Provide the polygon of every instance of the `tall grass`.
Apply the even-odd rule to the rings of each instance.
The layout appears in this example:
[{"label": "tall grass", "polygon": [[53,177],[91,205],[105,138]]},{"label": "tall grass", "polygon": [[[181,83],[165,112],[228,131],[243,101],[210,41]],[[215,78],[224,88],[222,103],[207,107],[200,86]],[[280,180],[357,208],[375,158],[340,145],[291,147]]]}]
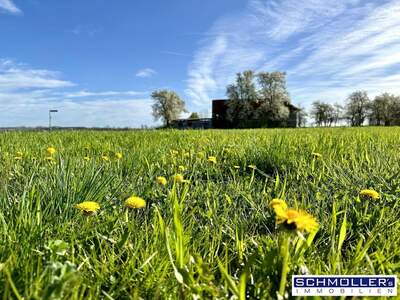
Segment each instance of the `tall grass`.
[{"label": "tall grass", "polygon": [[[281,280],[294,274],[400,274],[400,128],[340,128],[334,129],[300,129],[204,131],[70,132],[32,133],[8,132],[0,134],[0,293],[4,299],[102,299],[177,298],[196,299],[209,298],[268,299],[289,296],[290,280]],[[285,232],[276,227],[273,211],[267,206],[270,200],[278,197],[286,200],[290,206],[305,210],[317,218],[320,225],[318,232],[303,237]],[[74,205],[85,200],[96,201],[102,206],[100,212],[93,216],[82,215]],[[130,195],[140,196],[147,201],[146,209],[129,211],[122,203]],[[359,191],[366,188],[374,189],[382,195],[379,200],[360,199]],[[54,162],[45,160],[46,150],[50,145],[57,149]],[[172,183],[171,176],[181,172],[190,183]],[[165,176],[170,182],[165,186],[159,186],[155,180],[156,176]],[[207,156],[216,156],[217,164],[207,162]],[[15,159],[17,150],[23,153],[22,159]],[[313,157],[312,152],[319,152],[323,158]],[[124,154],[122,160],[115,157],[117,152]],[[102,155],[110,156],[110,161],[101,160]]]}]

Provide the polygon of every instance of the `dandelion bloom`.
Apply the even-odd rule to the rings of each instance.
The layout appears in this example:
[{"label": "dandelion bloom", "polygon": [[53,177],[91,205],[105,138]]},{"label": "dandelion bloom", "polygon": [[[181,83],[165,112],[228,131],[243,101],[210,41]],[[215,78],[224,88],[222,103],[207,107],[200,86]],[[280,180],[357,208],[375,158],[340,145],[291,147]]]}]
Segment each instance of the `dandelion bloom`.
[{"label": "dandelion bloom", "polygon": [[105,155],[104,155],[100,158],[104,161],[109,161],[109,157]]},{"label": "dandelion bloom", "polygon": [[285,201],[281,199],[278,198],[274,198],[274,200],[273,198],[269,204],[269,206],[273,208],[275,210],[276,207],[280,207],[284,209],[285,211],[288,207]]},{"label": "dandelion bloom", "polygon": [[209,156],[208,158],[208,162],[213,163],[211,164],[216,164],[217,162],[217,160],[215,156]]},{"label": "dandelion bloom", "polygon": [[89,156],[85,156],[83,159],[86,161],[89,161],[90,159],[90,157]]},{"label": "dandelion bloom", "polygon": [[365,189],[360,192],[360,196],[367,197],[365,198],[370,198],[375,200],[380,198],[380,196],[378,192],[374,190],[370,189]]},{"label": "dandelion bloom", "polygon": [[48,155],[50,156],[54,154],[55,152],[56,154],[56,149],[53,147],[48,147],[47,150],[46,149]]},{"label": "dandelion bloom", "polygon": [[285,201],[280,199],[273,199],[270,204],[274,211],[276,216],[276,220],[277,224],[281,224],[285,225],[289,229],[294,229],[300,231],[304,231],[311,232],[315,231],[318,227],[318,223],[313,216],[304,211],[292,209],[288,209]]},{"label": "dandelion bloom", "polygon": [[320,159],[318,158],[322,158],[322,154],[316,152],[312,152],[312,156],[315,158]]},{"label": "dandelion bloom", "polygon": [[182,172],[185,171],[186,168],[184,166],[180,165],[179,167],[178,165],[178,170]]},{"label": "dandelion bloom", "polygon": [[96,213],[100,208],[100,206],[97,202],[91,201],[86,201],[76,205],[75,207],[84,213],[84,214],[89,215]]},{"label": "dandelion bloom", "polygon": [[174,174],[172,178],[175,183],[189,183],[189,181],[184,179],[183,175],[181,174]]},{"label": "dandelion bloom", "polygon": [[123,156],[121,152],[117,152],[116,154],[115,152],[115,158],[119,160],[122,159]]},{"label": "dandelion bloom", "polygon": [[157,178],[156,176],[156,180],[158,184],[165,186],[167,184],[167,180],[166,178],[162,176],[158,176]]},{"label": "dandelion bloom", "polygon": [[126,198],[125,205],[126,207],[131,208],[137,209],[144,208],[146,205],[146,201],[140,197],[132,196],[127,199]]},{"label": "dandelion bloom", "polygon": [[256,165],[248,165],[248,168],[255,170],[257,168]]}]

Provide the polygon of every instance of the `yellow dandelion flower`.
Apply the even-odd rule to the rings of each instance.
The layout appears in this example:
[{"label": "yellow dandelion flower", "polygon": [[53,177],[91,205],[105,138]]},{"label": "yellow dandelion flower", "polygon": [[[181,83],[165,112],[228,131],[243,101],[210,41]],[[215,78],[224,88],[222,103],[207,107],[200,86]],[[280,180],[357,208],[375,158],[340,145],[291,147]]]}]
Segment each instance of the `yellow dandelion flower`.
[{"label": "yellow dandelion flower", "polygon": [[248,168],[255,170],[257,168],[256,165],[248,165]]},{"label": "yellow dandelion flower", "polygon": [[167,184],[167,180],[166,178],[162,176],[158,176],[157,178],[156,176],[156,180],[158,184],[165,186]]},{"label": "yellow dandelion flower", "polygon": [[183,183],[184,179],[183,175],[181,174],[175,174],[174,176],[173,174],[173,178],[172,176],[174,182],[179,183]]},{"label": "yellow dandelion flower", "polygon": [[189,183],[189,180],[185,180],[183,175],[181,174],[174,174],[172,178],[175,183]]},{"label": "yellow dandelion flower", "polygon": [[89,156],[85,156],[83,159],[86,161],[89,161],[90,159],[90,157]]},{"label": "yellow dandelion flower", "polygon": [[125,205],[126,207],[131,208],[137,209],[144,208],[146,205],[146,201],[140,197],[132,196],[127,199],[126,198]]},{"label": "yellow dandelion flower", "polygon": [[181,164],[179,167],[178,165],[178,170],[181,172],[183,172],[187,169],[183,166]]},{"label": "yellow dandelion flower", "polygon": [[270,204],[274,210],[276,216],[276,220],[277,224],[283,224],[286,228],[301,231],[313,232],[318,228],[318,224],[316,220],[313,216],[302,210],[288,209],[286,204],[283,200],[279,199],[274,199]]},{"label": "yellow dandelion flower", "polygon": [[122,159],[123,156],[121,152],[117,152],[116,154],[115,152],[115,158],[119,160]]},{"label": "yellow dandelion flower", "polygon": [[106,155],[102,155],[101,158],[103,161],[109,161],[109,157]]},{"label": "yellow dandelion flower", "polygon": [[208,162],[213,163],[211,164],[216,164],[217,162],[217,158],[214,156],[209,156],[208,158]]},{"label": "yellow dandelion flower", "polygon": [[89,215],[94,214],[100,209],[100,205],[96,202],[92,201],[86,201],[75,205],[75,207],[84,213],[84,214]]},{"label": "yellow dandelion flower", "polygon": [[285,211],[288,207],[285,201],[281,199],[278,198],[274,198],[274,200],[273,198],[269,204],[269,206],[273,208],[275,210],[276,207],[280,207],[284,209]]},{"label": "yellow dandelion flower", "polygon": [[365,198],[370,198],[375,200],[380,198],[380,196],[378,192],[374,190],[370,189],[365,189],[360,192],[360,196],[367,197]]},{"label": "yellow dandelion flower", "polygon": [[316,152],[312,152],[312,156],[317,159],[318,159],[322,158],[322,154]]},{"label": "yellow dandelion flower", "polygon": [[53,147],[48,147],[46,151],[47,151],[48,156],[50,156],[56,153],[56,149]]}]

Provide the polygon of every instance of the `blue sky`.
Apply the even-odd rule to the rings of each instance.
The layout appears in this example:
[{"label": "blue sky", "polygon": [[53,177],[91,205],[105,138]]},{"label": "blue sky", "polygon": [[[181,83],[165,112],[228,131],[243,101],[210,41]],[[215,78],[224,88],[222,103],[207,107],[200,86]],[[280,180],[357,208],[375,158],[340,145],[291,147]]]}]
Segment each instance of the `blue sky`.
[{"label": "blue sky", "polygon": [[47,109],[56,107],[60,111],[55,118],[56,124],[64,126],[123,126],[136,127],[155,124],[151,115],[151,91],[162,88],[175,89],[186,102],[189,110],[206,114],[210,113],[211,99],[224,97],[226,85],[234,80],[235,73],[249,68],[259,71],[287,71],[288,87],[293,103],[307,107],[314,99],[342,103],[350,92],[359,89],[367,90],[371,97],[385,91],[400,95],[400,0],[377,1],[344,0],[340,1],[306,0],[300,2],[295,0],[201,0],[158,1],[152,0],[121,0],[117,1],[95,0],[0,0],[0,126],[26,126],[47,125]]}]

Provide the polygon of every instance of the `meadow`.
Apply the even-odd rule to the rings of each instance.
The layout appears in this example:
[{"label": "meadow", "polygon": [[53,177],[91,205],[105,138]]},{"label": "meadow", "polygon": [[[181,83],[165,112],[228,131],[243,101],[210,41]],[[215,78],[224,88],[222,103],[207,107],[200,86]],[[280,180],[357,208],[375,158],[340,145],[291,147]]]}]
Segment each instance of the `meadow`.
[{"label": "meadow", "polygon": [[[92,131],[0,132],[0,295],[5,299],[274,299],[290,296],[291,274],[400,274],[400,128],[368,128],[177,131],[146,131],[96,132]],[[272,199],[283,199],[288,207],[305,212],[318,223],[318,227],[302,230],[299,224],[277,219],[278,213],[271,204]],[[100,208],[91,210],[76,206],[85,201],[97,202]],[[129,205],[124,201],[132,196],[140,197],[145,203]],[[378,196],[359,193],[366,189],[376,191]]]}]

